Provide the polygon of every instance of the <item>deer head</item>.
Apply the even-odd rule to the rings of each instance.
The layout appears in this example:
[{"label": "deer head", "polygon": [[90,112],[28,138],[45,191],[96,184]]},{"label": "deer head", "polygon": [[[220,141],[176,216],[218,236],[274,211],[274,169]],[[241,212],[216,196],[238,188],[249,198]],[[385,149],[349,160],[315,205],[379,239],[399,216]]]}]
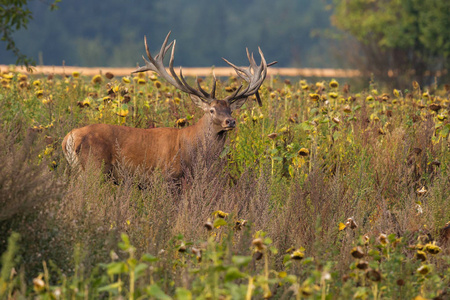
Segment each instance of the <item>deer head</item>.
[{"label": "deer head", "polygon": [[[144,38],[145,47],[148,60],[143,56],[145,65],[136,69],[133,73],[149,71],[155,72],[178,89],[188,94],[195,105],[201,108],[210,121],[213,131],[217,133],[235,128],[236,122],[231,113],[242,106],[251,95],[255,95],[260,106],[262,105],[258,90],[262,84],[267,74],[267,67],[277,62],[273,62],[268,65],[260,48],[259,51],[261,58],[261,65],[257,65],[252,54],[246,49],[250,64],[248,68],[244,68],[238,67],[224,58],[223,59],[226,63],[233,67],[239,77],[245,80],[248,84],[244,89],[242,84],[232,94],[221,100],[216,98],[216,78],[213,73],[213,84],[210,94],[202,88],[197,77],[197,89],[190,86],[186,81],[182,73],[182,69],[180,66],[179,77],[176,73],[173,68],[176,39],[168,44],[168,42],[171,32],[169,32],[164,41],[159,53],[153,59],[148,46],[146,36]],[[163,64],[164,56],[170,48],[172,48],[169,66],[169,74]]]}]

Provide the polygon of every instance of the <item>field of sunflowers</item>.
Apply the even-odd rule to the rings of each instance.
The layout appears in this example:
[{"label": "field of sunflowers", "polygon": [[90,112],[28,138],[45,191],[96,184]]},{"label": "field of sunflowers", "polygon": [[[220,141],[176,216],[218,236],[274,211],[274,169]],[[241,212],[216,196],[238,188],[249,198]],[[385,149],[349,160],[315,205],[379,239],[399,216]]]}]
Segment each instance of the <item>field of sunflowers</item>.
[{"label": "field of sunflowers", "polygon": [[[415,81],[406,89],[388,89],[372,81],[363,83],[358,91],[343,81],[268,77],[260,90],[263,107],[251,98],[235,113],[237,128],[229,134],[225,149],[215,157],[200,157],[192,172],[176,183],[166,180],[158,170],[151,174],[130,174],[124,171],[122,184],[115,184],[93,168],[79,174],[70,169],[62,154],[61,141],[71,129],[94,123],[118,124],[137,128],[182,127],[194,124],[203,114],[188,97],[152,73],[118,78],[110,72],[89,77],[77,71],[65,76],[49,75],[26,75],[11,69],[0,70],[0,250],[1,256],[0,299],[359,299],[448,299],[450,295],[450,124],[449,120],[450,86],[434,84],[426,87]],[[218,78],[219,99],[233,92],[241,83],[236,77]],[[200,79],[203,88],[208,90],[212,82],[211,76]]]}]

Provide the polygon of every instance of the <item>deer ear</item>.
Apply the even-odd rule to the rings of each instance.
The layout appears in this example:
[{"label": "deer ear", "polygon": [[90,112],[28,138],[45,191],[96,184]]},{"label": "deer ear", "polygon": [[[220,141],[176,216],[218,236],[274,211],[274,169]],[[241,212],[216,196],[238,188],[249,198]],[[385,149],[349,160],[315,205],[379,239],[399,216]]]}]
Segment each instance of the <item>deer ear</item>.
[{"label": "deer ear", "polygon": [[190,93],[190,97],[194,104],[199,107],[203,110],[205,111],[209,110],[210,106],[199,97],[195,95],[191,94]]},{"label": "deer ear", "polygon": [[245,102],[246,102],[247,98],[243,98],[238,100],[237,100],[231,104],[230,103],[230,107],[231,111],[233,111],[240,108]]}]

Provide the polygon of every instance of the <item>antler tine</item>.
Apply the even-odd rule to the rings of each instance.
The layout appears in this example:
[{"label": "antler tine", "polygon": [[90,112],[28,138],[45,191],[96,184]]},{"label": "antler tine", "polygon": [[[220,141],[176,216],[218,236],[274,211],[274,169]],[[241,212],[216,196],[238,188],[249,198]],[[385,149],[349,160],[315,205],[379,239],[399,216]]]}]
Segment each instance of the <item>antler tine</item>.
[{"label": "antler tine", "polygon": [[213,86],[211,92],[211,96],[214,100],[215,97],[216,85],[216,77],[214,73],[214,70],[213,72]]},{"label": "antler tine", "polygon": [[203,89],[200,84],[200,82],[197,76],[196,79],[196,80],[199,91],[204,95],[204,97],[210,98],[210,94]]},{"label": "antler tine", "polygon": [[216,83],[216,78],[214,72],[213,75],[213,86],[210,94],[204,90],[201,86],[199,81],[197,77],[196,80],[199,91],[203,94],[203,96],[209,99],[215,99]]},{"label": "antler tine", "polygon": [[227,60],[224,59],[228,64],[234,68],[238,76],[248,82],[248,86],[244,90],[236,92],[226,98],[229,103],[232,103],[239,99],[245,98],[251,95],[256,94],[257,99],[259,104],[262,105],[258,92],[258,90],[262,84],[267,74],[267,64],[262,51],[258,48],[261,59],[261,63],[258,67],[254,58],[253,53],[251,53],[246,49],[248,59],[250,64],[248,68],[238,67],[233,64]]},{"label": "antler tine", "polygon": [[258,66],[257,65],[254,59],[253,53],[252,51],[251,56],[248,50],[248,48],[246,48],[247,56],[250,63],[249,70],[251,69],[256,70]]},{"label": "antler tine", "polygon": [[190,94],[193,94],[197,96],[204,102],[208,103],[215,99],[211,98],[209,94],[201,88],[199,83],[197,78],[197,80],[196,80],[199,87],[200,91],[197,90],[190,86],[185,79],[182,73],[182,69],[180,66],[180,77],[183,84],[183,86],[188,90],[183,90],[186,92]]},{"label": "antler tine", "polygon": [[[152,64],[155,65],[156,65],[156,63],[151,54],[149,49],[146,36],[144,34],[144,43],[147,56]],[[146,62],[148,62],[147,60]],[[170,35],[170,32],[169,33]]]},{"label": "antler tine", "polygon": [[[230,100],[227,99],[233,99],[238,94],[241,89],[242,89],[243,85],[241,84],[233,93],[233,94],[225,98],[225,100],[226,100],[231,103],[232,103]],[[236,100],[232,101],[234,102]]]},{"label": "antler tine", "polygon": [[238,67],[226,59],[224,58],[222,58],[224,61],[232,67],[233,67],[239,77],[243,78],[244,80],[248,81],[249,77],[248,78],[247,70],[245,70],[242,68]]},{"label": "antler tine", "polygon": [[[163,60],[166,53],[168,49],[168,47],[166,50],[166,46],[171,33],[171,31],[170,30],[166,37],[161,47],[159,54],[157,56],[161,57],[161,61]],[[171,44],[172,45],[173,42],[169,45],[169,49]]]},{"label": "antler tine", "polygon": [[[184,88],[179,88],[183,91],[186,92],[186,89],[185,91],[184,87],[183,83],[182,83],[174,70],[173,66],[174,60],[174,53],[176,42],[176,40],[175,40],[172,48],[171,57],[169,63],[169,70],[172,75],[172,76],[177,83],[176,87],[178,88],[178,86],[182,87]],[[181,72],[181,66],[180,69],[180,75],[182,75]]]},{"label": "antler tine", "polygon": [[[132,72],[132,73],[148,71],[150,70],[158,73],[161,77],[165,79],[171,84],[182,91],[191,94],[198,96],[201,100],[205,102],[209,102],[213,100],[215,95],[215,83],[214,83],[212,96],[201,88],[199,84],[199,90],[197,90],[188,85],[182,73],[182,70],[180,66],[180,78],[176,73],[173,68],[174,60],[174,55],[176,40],[173,41],[168,44],[169,37],[170,37],[171,32],[170,30],[164,41],[158,54],[153,58],[151,54],[148,45],[147,40],[145,35],[144,40],[145,48],[148,60],[143,56],[145,62],[145,66],[139,68]],[[164,66],[164,58],[167,52],[172,46],[171,55],[169,65],[170,75],[167,71]]]}]

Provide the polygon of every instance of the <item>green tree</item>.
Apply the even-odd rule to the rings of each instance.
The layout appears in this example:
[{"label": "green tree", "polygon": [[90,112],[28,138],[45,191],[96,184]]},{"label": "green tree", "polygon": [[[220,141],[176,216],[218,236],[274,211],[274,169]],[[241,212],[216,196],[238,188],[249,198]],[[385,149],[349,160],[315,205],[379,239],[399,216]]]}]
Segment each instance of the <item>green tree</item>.
[{"label": "green tree", "polygon": [[445,73],[450,64],[450,0],[432,0],[428,1],[418,0],[335,0],[335,9],[332,18],[333,25],[354,37],[360,45],[360,50],[364,55],[363,61],[358,61],[359,65],[366,71],[373,73],[378,79],[387,80],[389,76],[394,76],[394,80],[389,79],[390,82],[397,84],[404,84],[413,79],[422,82],[427,79]]},{"label": "green tree", "polygon": [[[1,5],[0,8],[0,23],[1,41],[6,42],[6,50],[13,52],[17,59],[15,64],[23,64],[28,67],[36,62],[35,61],[24,54],[21,51],[16,45],[13,35],[14,32],[21,29],[26,29],[29,22],[32,18],[32,13],[28,7],[28,0],[0,0]],[[57,4],[61,0],[55,0],[53,3],[49,4],[50,9],[53,10],[57,8]]]}]

